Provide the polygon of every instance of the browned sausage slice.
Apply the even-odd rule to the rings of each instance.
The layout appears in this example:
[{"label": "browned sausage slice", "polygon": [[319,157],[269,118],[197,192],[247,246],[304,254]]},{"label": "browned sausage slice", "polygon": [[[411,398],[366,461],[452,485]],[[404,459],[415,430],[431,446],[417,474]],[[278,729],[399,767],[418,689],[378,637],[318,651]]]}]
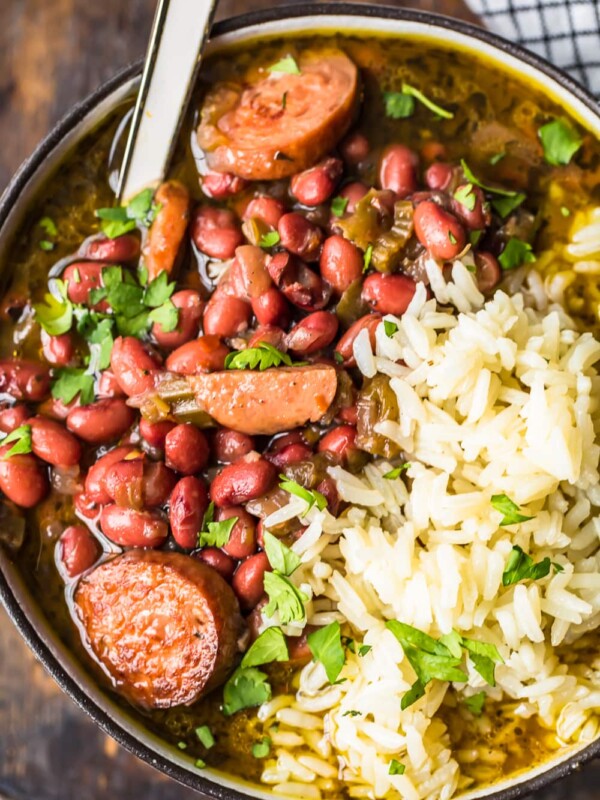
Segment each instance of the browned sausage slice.
[{"label": "browned sausage slice", "polygon": [[262,371],[238,370],[224,371],[188,377],[188,381],[196,396],[198,404],[222,426],[251,435],[270,435],[316,421],[323,416],[333,401],[337,386],[336,369],[328,365],[316,364],[303,367],[279,368]]},{"label": "browned sausage slice", "polygon": [[179,250],[187,228],[189,217],[190,196],[186,187],[178,181],[169,181],[162,184],[157,190],[154,200],[160,207],[150,229],[147,244],[144,251],[145,263],[150,281],[157,277],[159,273],[165,271],[170,275],[173,271]]},{"label": "browned sausage slice", "polygon": [[115,689],[132,703],[148,708],[166,708],[193,703],[204,693],[223,682],[234,665],[241,622],[238,604],[232,590],[216,571],[199,561],[182,554],[159,551],[133,550],[100,565],[80,582],[75,595],[76,612],[86,632],[89,646],[112,680]]},{"label": "browned sausage slice", "polygon": [[209,167],[217,171],[229,172],[250,180],[271,180],[290,176],[314,164],[332,149],[344,135],[352,123],[358,97],[358,73],[355,64],[340,50],[304,51],[299,59],[300,75],[270,72],[267,77],[244,86],[218,85],[206,97],[198,130],[198,143],[206,151]]}]

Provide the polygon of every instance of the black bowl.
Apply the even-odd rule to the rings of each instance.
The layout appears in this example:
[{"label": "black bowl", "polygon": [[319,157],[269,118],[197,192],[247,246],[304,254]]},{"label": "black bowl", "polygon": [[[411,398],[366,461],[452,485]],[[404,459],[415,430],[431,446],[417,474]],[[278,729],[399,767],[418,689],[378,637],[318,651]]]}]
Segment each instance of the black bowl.
[{"label": "black bowl", "polygon": [[[592,96],[567,75],[537,56],[482,29],[443,16],[389,7],[325,3],[316,5],[284,6],[276,9],[239,16],[216,24],[212,30],[211,49],[256,36],[325,29],[406,34],[482,54],[516,75],[533,82],[555,97],[581,122],[600,136],[600,109]],[[0,547],[0,596],[12,620],[33,652],[64,691],[111,736],[136,756],[183,784],[219,800],[244,800],[247,796],[273,798],[272,794],[214,770],[194,771],[191,762],[150,733],[101,690],[61,642],[25,586],[7,552]],[[120,102],[135,91],[141,72],[141,64],[137,63],[123,71],[80,103],[55,127],[18,171],[0,200],[0,259],[5,253],[37,189],[77,142]],[[487,790],[461,796],[465,798],[485,797],[495,800],[511,800],[531,793],[570,773],[600,753],[599,739],[583,747],[570,747],[554,760],[508,779]]]}]

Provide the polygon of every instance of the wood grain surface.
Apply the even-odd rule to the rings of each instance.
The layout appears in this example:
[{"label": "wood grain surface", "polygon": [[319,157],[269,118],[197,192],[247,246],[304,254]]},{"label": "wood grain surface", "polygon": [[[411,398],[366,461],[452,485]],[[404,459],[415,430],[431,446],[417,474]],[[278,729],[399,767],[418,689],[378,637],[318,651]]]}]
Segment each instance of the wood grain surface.
[{"label": "wood grain surface", "polygon": [[[154,0],[0,0],[0,191],[4,188],[14,170],[58,119],[76,102],[120,69],[143,55],[154,9]],[[0,800],[191,800],[200,796],[172,782],[126,752],[104,734],[57,687],[32,656],[0,608]],[[600,797],[600,766],[594,765],[536,796],[536,800],[595,800]],[[412,6],[473,20],[462,0],[420,0]],[[218,18],[273,5],[276,0],[221,0]]]}]

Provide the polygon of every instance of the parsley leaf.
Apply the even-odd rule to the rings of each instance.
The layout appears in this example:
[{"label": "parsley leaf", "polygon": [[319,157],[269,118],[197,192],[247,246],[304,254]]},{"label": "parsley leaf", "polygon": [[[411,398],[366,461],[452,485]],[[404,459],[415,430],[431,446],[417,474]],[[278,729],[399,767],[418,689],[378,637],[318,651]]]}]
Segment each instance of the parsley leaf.
[{"label": "parsley leaf", "polygon": [[486,693],[483,691],[463,699],[464,704],[471,714],[475,716],[481,716],[486,699]]},{"label": "parsley leaf", "polygon": [[390,762],[388,772],[389,775],[400,775],[404,774],[405,770],[405,765],[393,758]]},{"label": "parsley leaf", "polygon": [[475,669],[490,686],[495,686],[495,664],[504,662],[495,645],[466,638],[462,638],[462,645],[466,649]]},{"label": "parsley leaf", "polygon": [[288,55],[269,67],[268,66],[268,71],[274,73],[285,73],[293,75],[300,75],[301,73],[300,69],[295,59],[292,55]]},{"label": "parsley leaf", "polygon": [[137,226],[150,227],[156,215],[160,209],[159,205],[153,203],[154,193],[152,189],[145,189],[133,198],[126,207],[120,206],[99,209],[94,213],[101,221],[101,229],[108,238],[113,239],[134,230]]},{"label": "parsley leaf", "polygon": [[95,311],[85,311],[79,315],[77,323],[77,331],[88,342],[90,351],[90,361],[88,367],[90,373],[106,369],[110,364],[111,354],[114,341],[113,336],[114,321],[108,317]]},{"label": "parsley leaf", "polygon": [[290,576],[299,566],[301,562],[300,557],[268,531],[264,531],[264,548],[270,564],[273,569],[286,576]]},{"label": "parsley leaf", "polygon": [[260,342],[256,347],[250,348],[240,351],[231,353],[226,357],[224,365],[226,369],[258,369],[262,371],[272,367],[277,367],[283,364],[287,366],[293,366],[292,360],[287,354],[282,352],[273,346],[265,342]]},{"label": "parsley leaf", "polygon": [[0,442],[2,446],[14,443],[12,448],[3,456],[3,461],[14,455],[32,453],[32,448],[31,425],[21,425],[4,437]]},{"label": "parsley leaf", "polygon": [[541,127],[538,132],[543,147],[545,160],[551,165],[558,166],[569,164],[575,154],[582,146],[583,142],[578,133],[566,119],[556,119]]},{"label": "parsley leaf", "polygon": [[154,323],[160,324],[163,332],[172,332],[177,328],[179,320],[179,313],[177,308],[170,299],[168,300],[160,306],[152,310],[148,315],[148,319]]},{"label": "parsley leaf", "polygon": [[466,183],[468,184],[458,187],[454,194],[454,198],[468,210],[472,211],[475,207],[477,201],[477,197],[473,189],[473,183]]},{"label": "parsley leaf", "polygon": [[526,198],[526,195],[522,193],[518,193],[513,197],[497,197],[492,199],[491,204],[500,216],[504,219],[523,203]]},{"label": "parsley leaf", "polygon": [[245,668],[257,666],[270,663],[276,661],[281,662],[289,660],[289,653],[284,634],[279,627],[269,627],[259,635],[247,651],[242,659],[241,666]]},{"label": "parsley leaf", "polygon": [[72,367],[66,367],[55,371],[56,378],[53,383],[51,390],[52,396],[67,405],[79,394],[81,404],[86,405],[92,403],[94,399],[94,376],[83,369]]},{"label": "parsley leaf", "polygon": [[327,501],[323,494],[315,490],[309,490],[299,484],[295,481],[288,479],[283,473],[280,476],[281,481],[279,485],[280,488],[306,501],[307,505],[306,514],[311,510],[315,504],[320,511],[325,509],[327,505]]},{"label": "parsley leaf", "polygon": [[513,236],[506,244],[504,249],[498,259],[502,269],[507,270],[515,269],[523,264],[535,262],[536,258],[532,250],[531,245]]},{"label": "parsley leaf", "polygon": [[544,558],[543,560],[537,563],[517,545],[514,545],[509,555],[502,577],[503,586],[507,586],[515,584],[523,580],[537,580],[546,577],[549,573],[552,565],[549,557]]},{"label": "parsley leaf", "polygon": [[363,273],[367,272],[370,266],[371,262],[373,249],[373,245],[369,244],[366,249],[364,253],[363,262]]},{"label": "parsley leaf", "polygon": [[46,293],[44,297],[45,302],[33,305],[36,319],[48,335],[55,336],[63,334],[69,331],[72,325],[73,319],[73,305],[67,295],[67,288],[65,282],[59,279],[55,279],[54,284],[61,299],[57,299],[52,293]]},{"label": "parsley leaf", "polygon": [[169,283],[167,271],[162,271],[155,279],[151,281],[144,291],[143,296],[143,304],[148,307],[152,308],[156,308],[167,302],[174,292],[176,286],[175,282]]},{"label": "parsley leaf", "polygon": [[240,710],[259,706],[270,699],[272,695],[271,688],[266,674],[255,668],[238,668],[224,686],[223,695],[223,712],[226,716],[230,716]]},{"label": "parsley leaf", "polygon": [[274,246],[280,242],[280,234],[276,231],[270,231],[270,232],[263,234],[260,239],[259,244],[260,248],[269,248]]},{"label": "parsley leaf", "polygon": [[389,480],[393,480],[397,478],[405,471],[411,466],[411,462],[405,462],[399,466],[389,471],[383,475],[383,478]]},{"label": "parsley leaf", "polygon": [[211,521],[206,523],[206,530],[202,530],[198,536],[198,547],[210,546],[217,547],[223,547],[228,543],[231,533],[239,518],[234,516],[227,519],[216,522]]},{"label": "parsley leaf", "polygon": [[254,758],[259,759],[265,758],[269,755],[271,747],[271,739],[268,737],[264,737],[261,741],[253,744],[252,749],[252,754]]},{"label": "parsley leaf", "polygon": [[331,202],[331,210],[332,214],[336,217],[342,217],[346,210],[349,201],[348,199],[337,195]]},{"label": "parsley leaf", "polygon": [[399,329],[396,323],[389,320],[384,320],[384,332],[388,337],[392,337]]},{"label": "parsley leaf", "polygon": [[372,646],[363,644],[359,648],[358,653],[359,657],[364,657],[372,648]]},{"label": "parsley leaf", "polygon": [[414,113],[415,105],[415,99],[410,95],[403,92],[383,92],[383,97],[385,108],[385,115],[393,119],[402,119],[410,117]]},{"label": "parsley leaf", "polygon": [[519,510],[519,506],[505,494],[499,494],[491,496],[491,506],[497,511],[503,514],[503,518],[500,523],[500,526],[504,526],[511,525],[527,521],[535,517],[522,515]]},{"label": "parsley leaf", "polygon": [[408,84],[404,83],[402,85],[402,94],[409,96],[417,100],[436,115],[445,119],[453,119],[455,114],[441,107],[428,98],[418,89]]},{"label": "parsley leaf", "polygon": [[203,746],[207,749],[209,749],[213,747],[215,743],[214,737],[210,729],[207,725],[203,725],[196,728],[195,731],[196,735]]},{"label": "parsley leaf", "polygon": [[516,197],[519,193],[513,190],[509,190],[498,187],[491,186],[482,182],[482,181],[477,178],[469,167],[464,159],[461,159],[461,166],[466,179],[476,186],[478,186],[484,190],[497,195],[508,197]]},{"label": "parsley leaf", "polygon": [[39,248],[43,251],[47,252],[51,252],[55,248],[55,244],[51,241],[47,240],[41,240],[39,243]]},{"label": "parsley leaf", "polygon": [[41,227],[48,236],[53,238],[58,235],[58,230],[54,220],[47,216],[45,216],[38,221],[38,226]]},{"label": "parsley leaf", "polygon": [[270,600],[264,609],[264,613],[271,618],[277,610],[281,623],[285,625],[295,621],[303,621],[306,617],[304,602],[308,599],[288,578],[276,571],[264,573],[264,589]]},{"label": "parsley leaf", "polygon": [[341,630],[339,622],[335,621],[328,625],[314,631],[307,636],[307,642],[314,660],[323,664],[328,680],[332,684],[336,681],[345,663],[346,658],[341,638]]}]

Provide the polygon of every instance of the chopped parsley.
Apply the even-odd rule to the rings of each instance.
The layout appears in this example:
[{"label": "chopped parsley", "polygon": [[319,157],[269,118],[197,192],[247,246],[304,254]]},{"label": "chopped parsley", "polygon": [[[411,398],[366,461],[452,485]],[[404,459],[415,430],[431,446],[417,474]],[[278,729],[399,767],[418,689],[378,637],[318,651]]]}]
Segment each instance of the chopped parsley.
[{"label": "chopped parsley", "polygon": [[207,725],[203,725],[196,728],[195,731],[197,737],[203,746],[207,749],[209,749],[213,747],[215,743],[214,737],[210,729]]},{"label": "chopped parsley", "polygon": [[348,199],[337,195],[331,202],[331,210],[332,214],[336,217],[342,217],[346,210],[349,201]]},{"label": "chopped parsley", "polygon": [[508,241],[498,259],[502,269],[507,270],[515,269],[523,264],[535,262],[536,258],[530,244],[512,236]]},{"label": "chopped parsley", "polygon": [[335,621],[307,635],[307,643],[315,662],[320,662],[324,667],[328,680],[332,684],[336,681],[345,663],[346,658],[341,635],[341,628],[339,622]]},{"label": "chopped parsley", "polygon": [[39,243],[39,248],[44,251],[47,252],[54,250],[56,244],[51,241],[47,240],[41,240]]},{"label": "chopped parsley", "polygon": [[390,762],[388,772],[389,775],[403,775],[405,771],[405,765],[393,758]]},{"label": "chopped parsley", "polygon": [[363,261],[363,273],[367,272],[370,266],[371,262],[373,249],[373,245],[369,244],[364,254]]},{"label": "chopped parsley", "polygon": [[224,687],[223,694],[223,713],[229,717],[238,711],[259,706],[271,698],[272,692],[267,675],[254,667],[237,668]]},{"label": "chopped parsley", "polygon": [[388,337],[392,337],[399,329],[397,323],[389,320],[383,320],[384,328],[384,332]]},{"label": "chopped parsley", "polygon": [[565,206],[561,206],[560,211],[561,215],[564,217],[569,217],[571,213],[569,209]]},{"label": "chopped parsley", "polygon": [[79,395],[81,405],[87,405],[93,402],[94,398],[94,376],[82,368],[69,367],[65,367],[54,371],[55,377],[51,389],[52,396],[67,405]]},{"label": "chopped parsley", "polygon": [[226,357],[224,365],[226,369],[248,369],[253,370],[257,369],[261,371],[282,365],[289,366],[294,366],[290,356],[271,345],[265,342],[260,342],[257,346],[236,352],[231,353]]},{"label": "chopped parsley", "polygon": [[177,747],[181,750],[186,750],[187,748],[187,743],[183,741],[179,741],[177,744]]},{"label": "chopped parsley", "polygon": [[203,769],[206,768],[206,763],[201,759],[196,759],[195,763],[195,767],[199,769]]},{"label": "chopped parsley", "polygon": [[582,139],[572,125],[566,119],[556,119],[539,128],[538,134],[542,144],[545,160],[550,164],[555,166],[568,165],[583,143]]},{"label": "chopped parsley", "polygon": [[300,565],[301,561],[300,557],[268,531],[264,531],[264,548],[270,564],[273,569],[286,576],[290,576]]},{"label": "chopped parsley", "polygon": [[469,711],[469,712],[475,716],[481,716],[486,699],[486,693],[482,691],[474,695],[467,697],[465,697],[463,701],[465,706]]},{"label": "chopped parsley", "polygon": [[283,626],[293,622],[306,620],[306,612],[304,604],[308,599],[287,577],[275,570],[264,574],[264,588],[269,600],[264,609],[265,616],[272,617],[276,611]]},{"label": "chopped parsley", "polygon": [[[547,576],[550,572],[551,567],[553,566],[549,557],[545,557],[542,561],[535,563],[531,557],[523,551],[520,546],[514,545],[510,553],[502,577],[503,586],[508,586],[518,583],[523,580],[538,580]],[[559,572],[564,570],[563,566],[554,564],[555,569]]]},{"label": "chopped parsley", "polygon": [[389,471],[383,475],[383,479],[392,480],[396,479],[405,471],[411,466],[411,462],[405,462],[399,466]]},{"label": "chopped parsley", "polygon": [[516,524],[533,519],[533,517],[524,515],[520,513],[519,506],[505,494],[499,494],[491,496],[491,506],[497,511],[504,514],[499,526],[504,526]]},{"label": "chopped parsley", "polygon": [[289,660],[289,653],[284,634],[279,627],[269,627],[259,635],[244,655],[241,664],[242,668],[253,667],[274,662],[283,662]]},{"label": "chopped parsley", "polygon": [[285,73],[293,75],[300,75],[301,73],[300,69],[295,59],[292,55],[288,55],[269,67],[268,66],[268,71],[274,73]]},{"label": "chopped parsley", "polygon": [[49,216],[45,216],[40,220],[38,224],[44,231],[49,237],[55,238],[58,234],[58,230],[56,225],[54,221]]},{"label": "chopped parsley", "polygon": [[446,119],[452,119],[454,114],[438,105],[431,100],[415,87],[403,82],[400,92],[383,92],[384,103],[387,116],[394,119],[401,119],[410,117],[414,113],[415,107],[415,100],[419,102],[437,116]]},{"label": "chopped parsley", "polygon": [[507,197],[514,197],[519,194],[517,191],[504,189],[499,187],[491,186],[483,182],[476,177],[464,159],[461,159],[461,166],[466,179],[473,184],[490,193]]},{"label": "chopped parsley", "polygon": [[270,232],[263,234],[260,239],[259,244],[260,248],[270,248],[274,246],[280,242],[280,234],[276,231],[270,231]]},{"label": "chopped parsley", "polygon": [[215,547],[224,547],[228,542],[234,527],[239,518],[235,516],[216,522],[211,519],[207,520],[205,514],[205,520],[203,520],[203,528],[198,535],[198,547],[210,546]]},{"label": "chopped parsley", "polygon": [[469,211],[473,211],[476,205],[477,200],[477,196],[474,190],[473,183],[468,183],[465,185],[458,187],[454,193],[454,198]]},{"label": "chopped parsley", "polygon": [[327,505],[327,501],[323,494],[315,490],[309,490],[292,480],[287,478],[283,473],[280,476],[281,481],[279,485],[280,488],[304,500],[307,504],[307,508],[303,515],[305,515],[316,505],[320,511],[324,510]]},{"label": "chopped parsley", "polygon": [[261,741],[253,744],[252,749],[252,753],[253,757],[257,759],[261,759],[265,758],[269,755],[271,747],[271,739],[268,737],[264,737]]},{"label": "chopped parsley", "polygon": [[114,239],[136,229],[137,225],[147,228],[151,226],[161,206],[153,203],[154,191],[147,188],[134,197],[127,206],[120,206],[99,209],[94,213],[101,221],[101,230],[107,238]]},{"label": "chopped parsley", "polygon": [[0,445],[4,446],[12,443],[14,445],[1,457],[5,460],[15,455],[31,453],[32,449],[31,425],[21,425],[0,440]]},{"label": "chopped parsley", "polygon": [[342,714],[343,717],[349,716],[351,717],[362,716],[362,712],[355,710],[352,709],[347,711]]},{"label": "chopped parsley", "polygon": [[491,204],[492,206],[503,219],[507,217],[523,203],[526,198],[525,193],[518,193],[512,197],[496,197],[492,199]]}]

